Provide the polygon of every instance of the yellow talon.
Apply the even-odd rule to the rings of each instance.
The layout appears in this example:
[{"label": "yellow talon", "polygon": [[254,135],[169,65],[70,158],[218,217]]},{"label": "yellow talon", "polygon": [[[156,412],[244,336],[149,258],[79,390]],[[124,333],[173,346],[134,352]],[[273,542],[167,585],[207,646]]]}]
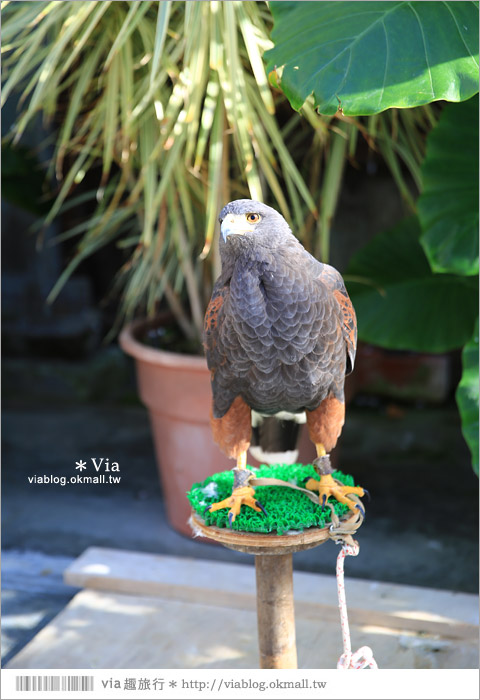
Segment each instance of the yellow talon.
[{"label": "yellow talon", "polygon": [[345,494],[355,494],[362,498],[365,494],[363,487],[356,487],[341,485],[335,481],[331,474],[323,474],[318,481],[311,477],[305,484],[305,488],[311,490],[318,491],[320,502],[323,507],[328,501],[329,497],[333,497],[338,501],[348,506],[350,510],[354,510],[359,506]]},{"label": "yellow talon", "polygon": [[215,503],[205,509],[205,512],[209,511],[214,512],[223,508],[230,508],[228,515],[229,525],[231,526],[240,511],[243,504],[257,512],[262,512],[266,515],[266,512],[262,505],[255,499],[254,494],[255,493],[254,488],[248,486],[244,486],[234,489],[231,495],[222,501]]}]

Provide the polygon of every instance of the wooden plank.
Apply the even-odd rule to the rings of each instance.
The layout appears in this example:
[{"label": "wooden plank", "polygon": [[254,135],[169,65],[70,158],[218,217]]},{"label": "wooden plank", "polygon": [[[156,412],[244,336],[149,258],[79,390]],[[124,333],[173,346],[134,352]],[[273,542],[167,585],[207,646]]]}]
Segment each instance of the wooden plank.
[{"label": "wooden plank", "polygon": [[[235,608],[225,608],[212,605],[189,603],[149,596],[139,596],[88,589],[75,596],[61,613],[36,635],[9,663],[6,668],[38,669],[65,668],[127,669],[131,668],[148,669],[189,668],[258,668],[258,647],[255,611],[246,609],[240,616]],[[476,668],[478,661],[478,644],[472,642],[432,639],[413,634],[400,634],[392,630],[351,625],[352,644],[354,650],[364,645],[371,645],[380,668]],[[300,617],[296,621],[299,668],[334,668],[342,651],[342,641],[339,622],[331,623]]]},{"label": "wooden plank", "polygon": [[[64,576],[65,582],[71,585],[140,595],[157,596],[173,600],[247,610],[255,610],[255,575],[253,566],[217,562],[94,547],[88,549],[66,569]],[[478,640],[478,597],[470,594],[360,580],[349,578],[347,566],[346,590],[350,622],[354,624],[417,632],[452,639]],[[295,613],[297,618],[307,618],[327,622],[338,622],[338,614],[335,577],[301,572],[294,572]]]}]

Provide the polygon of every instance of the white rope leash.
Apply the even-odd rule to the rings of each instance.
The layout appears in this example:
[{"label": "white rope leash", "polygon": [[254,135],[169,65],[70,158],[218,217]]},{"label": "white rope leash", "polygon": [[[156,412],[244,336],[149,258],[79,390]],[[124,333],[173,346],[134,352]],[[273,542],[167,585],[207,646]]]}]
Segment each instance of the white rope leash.
[{"label": "white rope leash", "polygon": [[343,640],[343,653],[340,657],[337,663],[337,669],[347,670],[350,669],[361,669],[368,668],[377,669],[378,667],[373,655],[372,649],[367,646],[362,647],[354,653],[352,653],[346,601],[344,578],[344,563],[346,555],[357,556],[359,552],[359,546],[357,541],[353,540],[353,545],[344,543],[338,555],[336,569],[338,595],[341,623]]}]

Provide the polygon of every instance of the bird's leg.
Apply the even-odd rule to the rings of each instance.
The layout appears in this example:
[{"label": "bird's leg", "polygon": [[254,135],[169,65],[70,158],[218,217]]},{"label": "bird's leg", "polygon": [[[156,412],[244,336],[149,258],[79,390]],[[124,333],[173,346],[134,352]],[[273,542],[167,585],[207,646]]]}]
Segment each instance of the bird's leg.
[{"label": "bird's leg", "polygon": [[241,452],[240,453],[237,458],[237,462],[236,469],[241,469],[246,470],[247,460],[247,452],[246,450]]},{"label": "bird's leg", "polygon": [[331,495],[338,501],[348,506],[351,511],[357,508],[364,514],[363,508],[350,499],[346,494],[355,494],[361,497],[365,495],[364,489],[360,487],[356,487],[340,485],[332,476],[332,469],[329,456],[326,452],[324,445],[321,443],[316,443],[317,458],[314,460],[313,464],[320,478],[317,480],[310,478],[306,481],[305,486],[308,490],[318,491],[320,502],[323,508]]},{"label": "bird's leg", "polygon": [[228,515],[229,526],[231,526],[237,516],[240,512],[242,504],[247,506],[258,512],[266,513],[265,509],[254,497],[255,490],[249,483],[255,474],[246,468],[247,453],[246,450],[239,453],[237,457],[237,466],[233,469],[234,475],[234,482],[232,495],[217,503],[212,504],[205,509],[205,512],[209,511],[213,512],[222,508],[230,508]]}]

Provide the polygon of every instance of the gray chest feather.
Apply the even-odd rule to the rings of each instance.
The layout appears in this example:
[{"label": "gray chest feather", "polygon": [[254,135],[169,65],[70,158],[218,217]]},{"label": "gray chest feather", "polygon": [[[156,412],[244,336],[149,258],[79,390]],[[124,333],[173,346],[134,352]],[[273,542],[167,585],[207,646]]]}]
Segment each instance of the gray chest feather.
[{"label": "gray chest feather", "polygon": [[341,332],[341,323],[338,305],[332,295],[318,280],[318,264],[308,256],[301,263],[286,256],[277,256],[259,261],[237,261],[230,283],[230,294],[225,303],[224,320],[221,325],[219,340],[229,361],[218,381],[227,394],[231,392],[240,393],[253,408],[270,413],[281,410],[296,411],[315,408],[337,383],[336,378],[340,370],[342,386],[345,367],[345,348]]}]

